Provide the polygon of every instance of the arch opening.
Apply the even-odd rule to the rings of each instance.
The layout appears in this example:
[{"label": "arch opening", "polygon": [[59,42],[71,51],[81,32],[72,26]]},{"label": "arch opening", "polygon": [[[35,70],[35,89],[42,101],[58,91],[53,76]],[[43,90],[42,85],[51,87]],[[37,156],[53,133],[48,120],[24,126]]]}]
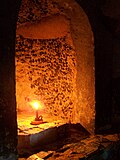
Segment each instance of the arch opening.
[{"label": "arch opening", "polygon": [[[59,0],[37,1],[23,0],[21,6],[18,18],[16,34],[16,87],[17,109],[17,114],[18,128],[22,131],[27,128],[31,128],[31,123],[37,114],[37,116],[42,116],[42,124],[40,124],[44,129],[68,123],[79,123],[88,131],[93,134],[95,129],[95,106],[94,61],[94,40],[92,30],[88,19],[82,8],[73,0]],[[34,108],[33,101],[39,102],[39,109]],[[35,133],[39,132],[38,129],[31,131]]]}]

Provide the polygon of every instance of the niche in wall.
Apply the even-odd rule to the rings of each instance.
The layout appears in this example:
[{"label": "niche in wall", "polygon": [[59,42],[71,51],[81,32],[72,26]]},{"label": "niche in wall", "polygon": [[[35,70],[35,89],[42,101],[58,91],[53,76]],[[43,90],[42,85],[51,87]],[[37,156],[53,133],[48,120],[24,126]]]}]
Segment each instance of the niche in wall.
[{"label": "niche in wall", "polygon": [[75,0],[56,0],[58,1],[50,0],[41,0],[35,1],[29,0],[23,0],[21,6],[19,13],[16,34],[16,93],[17,103],[18,125],[19,125],[21,118],[25,120],[30,116],[34,117],[35,109],[31,105],[32,100],[38,100],[40,104],[39,113],[42,114],[44,120],[48,122],[57,121],[61,121],[64,123],[72,122],[70,123],[81,123],[90,133],[94,133],[95,121],[95,100],[94,67],[94,48],[93,35],[89,21],[85,13]]}]

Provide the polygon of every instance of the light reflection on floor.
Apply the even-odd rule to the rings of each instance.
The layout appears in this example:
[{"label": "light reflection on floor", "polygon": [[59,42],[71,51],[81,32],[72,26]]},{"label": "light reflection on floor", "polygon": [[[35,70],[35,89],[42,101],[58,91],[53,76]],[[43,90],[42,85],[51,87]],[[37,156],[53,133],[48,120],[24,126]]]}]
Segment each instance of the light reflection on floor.
[{"label": "light reflection on floor", "polygon": [[65,123],[60,120],[51,121],[51,119],[46,115],[43,116],[43,120],[45,123],[37,125],[32,125],[30,124],[32,120],[33,121],[35,119],[35,115],[33,114],[18,113],[17,117],[18,129],[18,135],[23,135],[34,134],[42,131],[46,129],[58,126],[65,124]]}]

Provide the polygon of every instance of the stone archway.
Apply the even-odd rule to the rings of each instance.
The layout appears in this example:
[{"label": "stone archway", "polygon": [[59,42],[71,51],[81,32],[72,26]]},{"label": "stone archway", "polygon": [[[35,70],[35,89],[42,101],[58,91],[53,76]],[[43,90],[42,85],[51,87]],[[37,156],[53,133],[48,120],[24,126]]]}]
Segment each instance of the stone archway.
[{"label": "stone archway", "polygon": [[[29,111],[29,106],[26,100],[37,99],[41,100],[45,104],[43,109],[47,109],[47,112],[52,118],[61,119],[66,122],[81,123],[90,133],[94,133],[95,125],[95,100],[94,67],[94,40],[92,30],[87,16],[81,7],[73,0],[61,0],[53,1],[55,0],[47,1],[36,1],[27,3],[27,0],[22,2],[21,8],[19,13],[18,20],[17,31],[16,60],[17,78],[16,76],[17,92],[17,99],[18,111],[24,112],[25,110]],[[40,45],[42,49],[38,49]],[[50,47],[53,47],[52,51]],[[50,61],[48,60],[52,57]],[[36,55],[39,54],[39,57]],[[58,60],[58,63],[55,62]],[[37,75],[35,78],[35,74]]]}]

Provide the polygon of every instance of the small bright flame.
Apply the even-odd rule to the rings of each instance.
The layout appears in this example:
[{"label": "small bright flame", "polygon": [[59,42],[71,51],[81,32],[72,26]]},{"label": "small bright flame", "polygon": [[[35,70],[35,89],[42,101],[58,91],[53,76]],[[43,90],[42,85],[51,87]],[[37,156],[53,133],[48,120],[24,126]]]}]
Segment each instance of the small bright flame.
[{"label": "small bright flame", "polygon": [[34,101],[30,102],[30,105],[36,109],[37,110],[41,107],[40,102],[36,100],[32,100]]}]

